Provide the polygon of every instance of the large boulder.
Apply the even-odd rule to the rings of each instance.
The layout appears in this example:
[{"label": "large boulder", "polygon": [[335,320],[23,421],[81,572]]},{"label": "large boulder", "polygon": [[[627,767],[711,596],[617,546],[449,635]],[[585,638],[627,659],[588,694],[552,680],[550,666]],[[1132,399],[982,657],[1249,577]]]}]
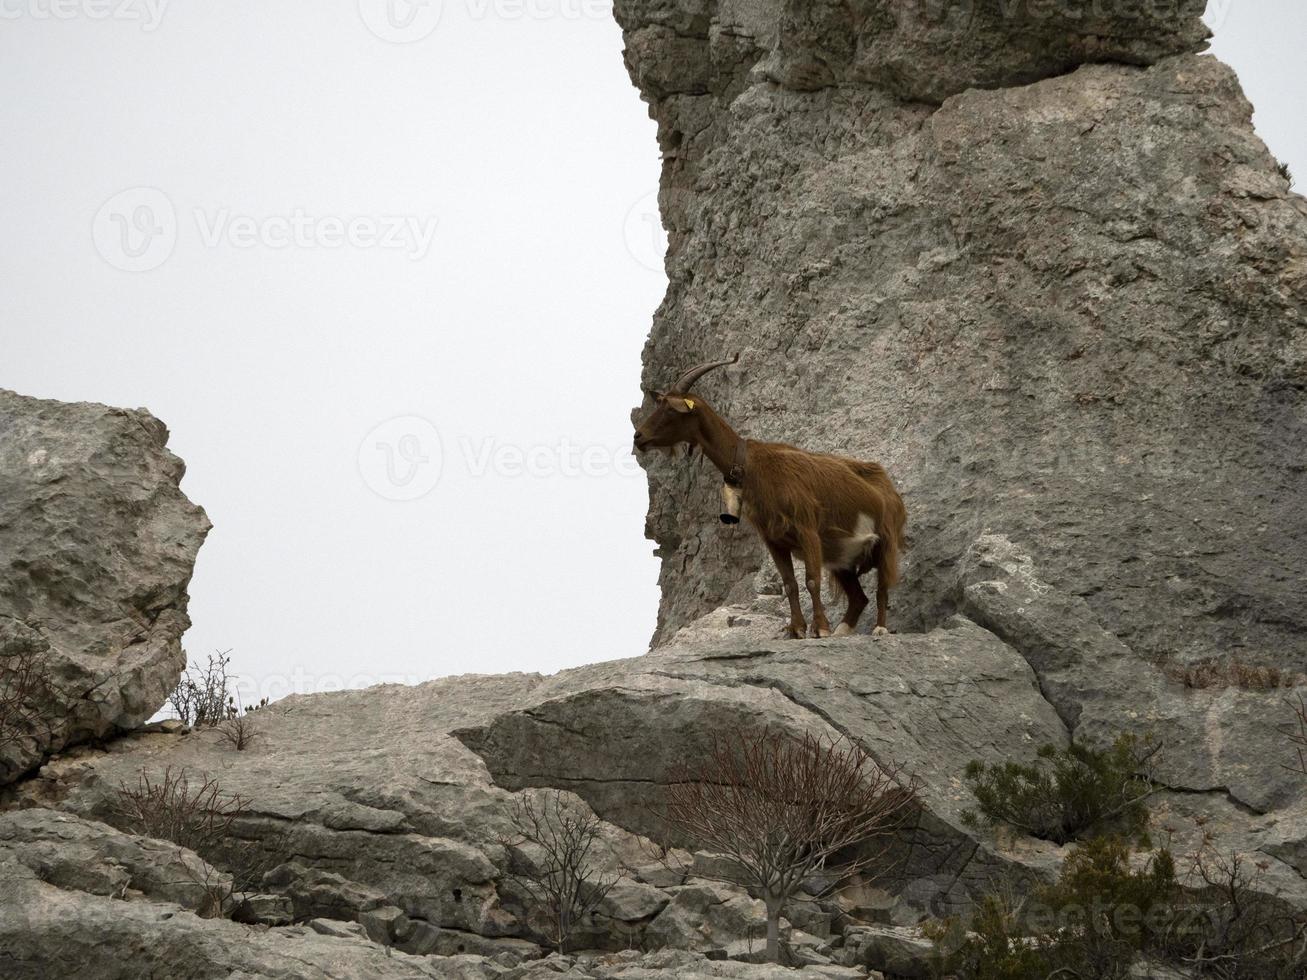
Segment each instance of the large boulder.
[{"label": "large boulder", "polygon": [[0,389],[0,785],[32,769],[51,753],[74,743],[133,728],[151,716],[164,702],[186,664],[180,638],[189,625],[187,588],[198,549],[211,526],[205,514],[179,491],[185,464],[167,449],[167,427],[145,411],[38,400]]}]

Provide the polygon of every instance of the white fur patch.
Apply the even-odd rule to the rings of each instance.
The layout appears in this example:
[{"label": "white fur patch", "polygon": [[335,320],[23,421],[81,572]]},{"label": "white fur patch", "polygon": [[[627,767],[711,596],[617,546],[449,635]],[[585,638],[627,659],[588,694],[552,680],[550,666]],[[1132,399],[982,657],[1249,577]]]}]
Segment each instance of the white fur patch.
[{"label": "white fur patch", "polygon": [[872,550],[879,541],[875,528],[875,522],[869,515],[860,513],[853,534],[839,542],[834,553],[826,557],[824,564],[830,570],[855,570],[869,563]]}]

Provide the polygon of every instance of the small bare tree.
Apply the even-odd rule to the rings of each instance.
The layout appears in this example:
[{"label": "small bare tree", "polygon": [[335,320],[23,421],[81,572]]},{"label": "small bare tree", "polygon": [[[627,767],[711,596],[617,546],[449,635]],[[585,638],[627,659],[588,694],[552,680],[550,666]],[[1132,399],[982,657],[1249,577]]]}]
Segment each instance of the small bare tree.
[{"label": "small bare tree", "polygon": [[196,663],[189,664],[169,698],[169,703],[180,721],[189,726],[216,725],[227,717],[231,696],[229,692],[230,681],[227,672],[231,659],[229,650],[210,654],[204,667]]},{"label": "small bare tree", "polygon": [[1286,735],[1290,743],[1294,747],[1296,754],[1296,763],[1290,765],[1289,769],[1307,776],[1307,699],[1300,695],[1296,702],[1288,702],[1294,713],[1295,719],[1287,728]]},{"label": "small bare tree", "polygon": [[518,795],[507,807],[507,815],[513,830],[496,841],[506,849],[508,860],[505,876],[520,885],[537,903],[549,922],[549,940],[559,952],[565,952],[568,939],[602,901],[621,878],[621,874],[604,874],[598,866],[594,852],[600,837],[601,821],[588,809],[560,791],[554,790],[541,795],[538,800],[529,792]]},{"label": "small bare tree", "polygon": [[1270,864],[1260,860],[1249,866],[1249,858],[1235,850],[1218,850],[1213,834],[1206,831],[1197,850],[1187,857],[1188,870],[1184,880],[1189,889],[1178,903],[1163,938],[1165,948],[1198,976],[1209,976],[1224,980],[1299,980],[1307,975],[1307,915],[1281,899],[1262,879]]},{"label": "small bare tree", "polygon": [[883,871],[891,837],[917,809],[919,784],[915,777],[905,778],[900,769],[883,767],[855,742],[805,734],[800,739],[785,733],[760,732],[740,735],[729,741],[718,739],[708,756],[671,774],[666,790],[666,806],[662,816],[669,827],[698,845],[726,856],[721,871],[708,874],[745,887],[764,901],[767,913],[767,960],[779,961],[779,917],[805,880],[820,873],[835,884],[858,872]]}]

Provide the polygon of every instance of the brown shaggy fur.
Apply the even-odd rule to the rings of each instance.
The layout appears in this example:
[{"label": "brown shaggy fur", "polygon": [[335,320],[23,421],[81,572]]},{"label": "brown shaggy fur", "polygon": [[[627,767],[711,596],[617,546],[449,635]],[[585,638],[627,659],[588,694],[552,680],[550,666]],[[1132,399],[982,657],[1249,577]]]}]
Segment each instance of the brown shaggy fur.
[{"label": "brown shaggy fur", "polygon": [[[747,517],[765,539],[800,551],[802,528],[818,528],[825,555],[835,554],[840,540],[854,534],[860,514],[872,515],[880,541],[875,548],[874,566],[889,588],[899,583],[899,558],[906,520],[906,508],[882,465],[829,454],[811,453],[786,444],[747,441],[748,461],[744,490]],[[868,564],[854,569],[859,576],[868,572],[873,565]]]},{"label": "brown shaggy fur", "polygon": [[[830,564],[832,575],[848,596],[849,608],[843,623],[851,632],[868,601],[857,579],[874,567],[877,572],[877,627],[886,627],[887,590],[899,582],[906,518],[904,503],[883,467],[876,463],[805,451],[786,444],[746,440],[747,454],[743,491],[746,517],[759,532],[780,570],[791,606],[791,635],[801,636],[807,631],[799,606],[791,555],[797,552],[805,564],[808,589],[813,599],[814,628],[818,637],[830,632],[819,595],[822,564]],[[700,395],[658,395],[656,409],[637,427],[636,450],[670,446],[683,442],[699,447],[724,474],[730,473],[741,437]],[[848,539],[856,532],[860,513],[872,519],[878,540],[861,554],[850,556]]]}]

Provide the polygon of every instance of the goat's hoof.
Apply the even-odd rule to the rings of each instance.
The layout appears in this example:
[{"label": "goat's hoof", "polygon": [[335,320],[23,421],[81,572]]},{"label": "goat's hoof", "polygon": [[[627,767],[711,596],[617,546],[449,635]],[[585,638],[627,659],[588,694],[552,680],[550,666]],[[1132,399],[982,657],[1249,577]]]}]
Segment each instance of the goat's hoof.
[{"label": "goat's hoof", "polygon": [[831,636],[831,630],[828,628],[817,628],[814,632],[815,638],[827,638]]},{"label": "goat's hoof", "polygon": [[778,639],[802,639],[806,634],[806,626],[795,627],[793,626],[787,626],[781,630],[777,636]]},{"label": "goat's hoof", "polygon": [[854,631],[853,627],[846,623],[841,623],[834,631],[832,635],[836,637],[842,637],[852,635]]},{"label": "goat's hoof", "polygon": [[872,632],[872,637],[879,637],[889,635],[889,631],[886,627],[880,626],[876,626]]}]

